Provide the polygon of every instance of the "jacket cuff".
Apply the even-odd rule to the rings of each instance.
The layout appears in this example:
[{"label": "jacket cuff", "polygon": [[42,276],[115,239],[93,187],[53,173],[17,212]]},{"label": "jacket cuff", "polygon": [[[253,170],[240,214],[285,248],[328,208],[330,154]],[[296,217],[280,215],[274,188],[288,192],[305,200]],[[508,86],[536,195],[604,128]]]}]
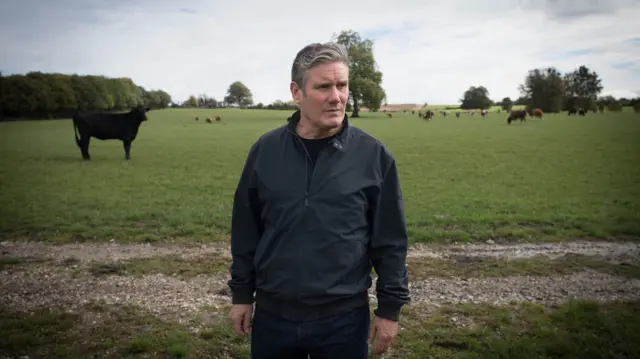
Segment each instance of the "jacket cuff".
[{"label": "jacket cuff", "polygon": [[232,304],[254,304],[253,290],[249,289],[241,288],[234,288],[236,289],[232,289]]},{"label": "jacket cuff", "polygon": [[403,304],[387,303],[378,301],[378,307],[374,311],[375,316],[397,322],[399,319],[400,312]]}]

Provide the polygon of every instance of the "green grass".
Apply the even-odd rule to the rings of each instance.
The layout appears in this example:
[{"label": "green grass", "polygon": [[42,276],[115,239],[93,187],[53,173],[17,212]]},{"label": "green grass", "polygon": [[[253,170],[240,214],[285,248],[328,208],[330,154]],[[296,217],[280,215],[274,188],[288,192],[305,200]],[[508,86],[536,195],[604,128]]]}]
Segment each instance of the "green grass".
[{"label": "green grass", "polygon": [[[408,227],[412,242],[476,241],[490,238],[510,240],[559,240],[578,237],[596,237],[603,238],[640,237],[640,116],[630,112],[593,114],[583,117],[569,117],[563,114],[545,116],[545,120],[507,125],[504,114],[492,114],[485,120],[471,116],[423,121],[408,112],[387,119],[384,113],[365,114],[352,122],[382,140],[397,158],[403,188]],[[83,161],[75,144],[72,123],[68,120],[0,123],[0,228],[3,239],[25,236],[53,241],[88,240],[144,241],[181,240],[190,242],[220,240],[228,235],[234,190],[249,147],[262,133],[283,124],[289,112],[249,110],[196,110],[169,109],[151,112],[132,148],[132,161],[125,161],[121,142],[91,140],[91,162]],[[207,124],[192,118],[222,114],[223,123]]]},{"label": "green grass", "polygon": [[426,320],[405,319],[407,326],[401,335],[400,344],[392,357],[409,359],[429,358],[477,359],[482,358],[513,359],[536,358],[540,359],[563,358],[571,359],[586,358],[636,358],[640,356],[640,305],[636,303],[599,304],[586,301],[571,301],[550,312],[539,305],[524,303],[518,305],[500,306],[465,304],[444,307]]},{"label": "green grass", "polygon": [[[622,303],[600,304],[584,301],[571,301],[554,310],[529,303],[499,306],[467,304],[445,306],[438,309],[430,308],[430,313],[426,315],[414,308],[405,308],[400,320],[401,329],[393,348],[385,357],[409,359],[436,358],[468,359],[485,358],[523,359],[588,358],[601,359],[640,358],[640,303]],[[101,305],[93,305],[81,314],[43,310],[27,314],[0,309],[0,352],[17,357],[76,358],[83,357],[120,358],[249,358],[249,339],[235,336],[225,316],[202,315],[189,326],[161,320],[139,309]],[[190,330],[197,326],[199,331]]]}]

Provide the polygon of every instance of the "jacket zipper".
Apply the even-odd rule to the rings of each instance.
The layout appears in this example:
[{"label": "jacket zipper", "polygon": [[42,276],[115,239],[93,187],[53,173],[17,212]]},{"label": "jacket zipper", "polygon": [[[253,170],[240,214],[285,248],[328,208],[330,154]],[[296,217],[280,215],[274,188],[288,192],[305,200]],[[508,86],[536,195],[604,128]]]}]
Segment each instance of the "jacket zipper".
[{"label": "jacket zipper", "polygon": [[[305,153],[305,184],[304,207],[302,212],[296,225],[296,228],[304,218],[306,210],[309,205],[309,190],[311,182],[313,178],[313,170],[312,173],[311,179],[308,178],[309,175],[308,170],[309,162],[311,161],[311,157],[306,148],[303,141],[300,138],[297,133],[292,133],[296,138],[298,142],[302,147]],[[301,295],[300,286],[300,280],[299,271],[296,271],[295,292],[298,303],[300,300]],[[301,252],[302,244],[298,243],[296,250],[297,253],[296,258],[299,259],[301,258]]]}]

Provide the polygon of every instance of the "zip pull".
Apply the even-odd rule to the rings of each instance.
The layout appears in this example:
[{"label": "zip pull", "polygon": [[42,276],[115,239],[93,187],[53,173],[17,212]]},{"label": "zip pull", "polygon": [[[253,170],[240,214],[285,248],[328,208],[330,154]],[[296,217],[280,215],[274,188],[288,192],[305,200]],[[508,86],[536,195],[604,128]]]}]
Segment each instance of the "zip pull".
[{"label": "zip pull", "polygon": [[308,193],[305,193],[305,199],[304,204],[305,202],[305,207],[308,207],[309,205]]}]

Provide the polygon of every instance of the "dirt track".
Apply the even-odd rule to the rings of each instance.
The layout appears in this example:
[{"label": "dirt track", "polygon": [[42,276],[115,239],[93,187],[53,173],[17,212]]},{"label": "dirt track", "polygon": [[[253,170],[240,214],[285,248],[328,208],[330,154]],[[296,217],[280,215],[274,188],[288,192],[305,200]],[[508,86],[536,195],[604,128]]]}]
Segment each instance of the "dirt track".
[{"label": "dirt track", "polygon": [[[85,270],[77,270],[92,261],[111,262],[125,259],[158,257],[177,255],[186,258],[210,256],[212,261],[230,255],[226,248],[217,245],[188,248],[176,246],[157,247],[149,245],[95,244],[50,245],[32,242],[2,242],[0,246],[0,253],[4,259],[16,258],[34,260],[0,266],[0,305],[11,308],[28,310],[43,306],[50,307],[78,308],[92,301],[136,304],[161,316],[181,320],[201,310],[215,310],[229,303],[226,274],[217,276],[203,276],[187,279],[159,274],[145,275],[140,277],[113,275],[96,276]],[[587,270],[570,275],[545,277],[521,276],[494,278],[431,278],[411,283],[412,305],[436,305],[465,302],[505,303],[513,300],[557,304],[572,298],[590,299],[605,301],[622,299],[629,300],[640,300],[640,280],[618,277]],[[567,253],[598,256],[613,262],[640,263],[640,245],[632,243],[573,242],[564,244],[480,245],[466,245],[439,247],[414,247],[408,256],[429,261],[429,257],[444,258],[451,256],[480,256],[506,258],[554,257]],[[375,301],[375,287],[370,290],[370,297]],[[76,265],[63,265],[71,259]]]}]

